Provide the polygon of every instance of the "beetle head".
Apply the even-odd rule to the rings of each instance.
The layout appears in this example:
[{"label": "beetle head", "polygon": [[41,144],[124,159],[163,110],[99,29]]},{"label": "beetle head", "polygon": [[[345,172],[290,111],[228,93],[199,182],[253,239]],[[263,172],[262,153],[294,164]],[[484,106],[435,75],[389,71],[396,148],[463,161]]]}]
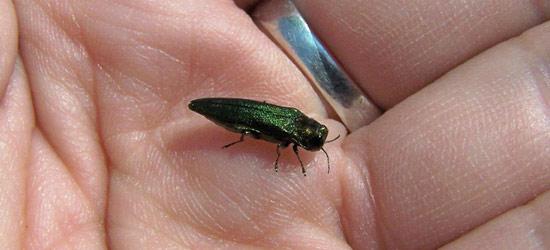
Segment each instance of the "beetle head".
[{"label": "beetle head", "polygon": [[321,149],[325,142],[326,138],[328,134],[328,130],[326,126],[319,123],[312,119],[306,119],[302,124],[301,129],[299,129],[299,145],[305,149],[309,151],[316,151]]}]

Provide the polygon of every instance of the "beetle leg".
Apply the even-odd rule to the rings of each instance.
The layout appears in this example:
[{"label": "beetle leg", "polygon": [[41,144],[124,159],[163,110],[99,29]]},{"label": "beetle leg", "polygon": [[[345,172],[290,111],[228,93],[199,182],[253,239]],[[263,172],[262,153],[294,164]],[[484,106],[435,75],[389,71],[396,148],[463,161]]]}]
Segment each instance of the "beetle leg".
[{"label": "beetle leg", "polygon": [[276,172],[278,172],[278,163],[280,155],[280,150],[281,148],[285,148],[287,147],[289,143],[287,142],[283,142],[279,144],[278,143],[276,150],[277,154],[277,158],[274,165],[275,171]]},{"label": "beetle leg", "polygon": [[296,144],[293,145],[293,150],[299,161],[301,165],[303,175],[306,176],[306,171],[303,164],[302,160],[301,160],[299,155],[298,152],[298,145]]},{"label": "beetle leg", "polygon": [[278,163],[280,155],[280,150],[281,146],[282,145],[278,144],[276,149],[277,155],[277,156],[276,160],[274,164],[274,168],[275,172],[278,172]]},{"label": "beetle leg", "polygon": [[241,135],[240,139],[239,140],[228,144],[223,146],[222,148],[227,148],[233,145],[244,141],[244,136],[250,132],[244,131]]}]

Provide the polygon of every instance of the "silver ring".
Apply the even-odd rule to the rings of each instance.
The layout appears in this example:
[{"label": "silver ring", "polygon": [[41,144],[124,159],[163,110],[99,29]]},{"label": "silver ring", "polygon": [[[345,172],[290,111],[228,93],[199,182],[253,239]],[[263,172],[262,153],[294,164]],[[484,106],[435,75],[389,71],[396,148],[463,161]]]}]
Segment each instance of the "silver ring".
[{"label": "silver ring", "polygon": [[291,0],[268,0],[260,3],[255,9],[252,15],[257,24],[293,61],[313,84],[335,111],[348,130],[353,131],[369,123],[380,115],[380,111],[360,89],[321,43],[319,39],[313,33]]}]

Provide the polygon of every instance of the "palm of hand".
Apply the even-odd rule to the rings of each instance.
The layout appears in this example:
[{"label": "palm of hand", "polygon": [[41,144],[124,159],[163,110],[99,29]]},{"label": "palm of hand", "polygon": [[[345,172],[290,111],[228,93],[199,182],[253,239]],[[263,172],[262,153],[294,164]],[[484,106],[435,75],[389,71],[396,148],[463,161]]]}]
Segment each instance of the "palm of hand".
[{"label": "palm of hand", "polygon": [[[516,41],[508,42],[472,60],[390,110],[376,122],[327,147],[334,171],[326,175],[324,154],[303,153],[309,176],[304,179],[292,154],[286,152],[281,161],[283,169],[278,175],[271,171],[276,146],[255,139],[223,151],[219,147],[237,138],[187,110],[187,101],[202,96],[242,96],[300,108],[307,113],[326,118],[326,111],[311,87],[289,60],[257,30],[245,12],[225,2],[183,1],[170,6],[147,3],[30,1],[16,1],[20,49],[16,50],[15,15],[2,16],[5,33],[0,66],[0,136],[1,186],[0,203],[6,213],[0,231],[0,241],[9,247],[99,246],[106,242],[117,248],[221,247],[245,246],[344,249],[348,243],[356,247],[432,247],[441,245],[548,190],[550,183],[547,104],[548,94],[549,23],[542,24]],[[521,235],[527,229],[537,230],[550,214],[536,211],[550,203],[545,194],[525,210],[514,211],[473,232],[454,244],[487,244],[497,228],[524,217],[525,228],[511,228],[509,232]],[[423,69],[415,76],[416,64],[404,62],[413,85],[383,89],[377,82],[407,78],[407,71],[396,77],[382,73],[368,89],[382,106],[391,106],[418,89],[422,78],[442,73]],[[346,133],[337,122],[324,119],[333,135]],[[408,51],[385,55],[383,62],[394,62]],[[0,5],[0,13],[13,13],[9,3]],[[499,36],[483,38],[486,43],[499,41]],[[350,65],[351,70],[369,65]],[[530,243],[518,240],[508,244]],[[438,65],[441,71],[450,65]]]}]

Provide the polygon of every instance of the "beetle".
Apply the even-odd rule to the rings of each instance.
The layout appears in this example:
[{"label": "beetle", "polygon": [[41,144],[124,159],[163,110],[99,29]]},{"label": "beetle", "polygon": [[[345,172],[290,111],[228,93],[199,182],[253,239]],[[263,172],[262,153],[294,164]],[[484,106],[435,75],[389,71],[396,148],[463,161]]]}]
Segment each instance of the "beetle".
[{"label": "beetle", "polygon": [[328,173],[330,173],[330,159],[323,146],[326,143],[337,140],[340,136],[326,142],[328,132],[328,128],[324,125],[305,115],[296,108],[280,106],[263,102],[248,99],[232,98],[202,98],[193,100],[188,105],[189,109],[198,113],[217,124],[230,131],[242,134],[239,140],[228,144],[221,148],[227,148],[243,141],[245,136],[250,136],[256,139],[260,139],[277,144],[276,152],[277,156],[274,166],[276,172],[278,172],[278,163],[280,155],[280,149],[293,144],[293,150],[300,163],[303,175],[306,176],[306,171],[298,153],[298,146],[309,151],[323,151],[327,158],[328,168]]}]

